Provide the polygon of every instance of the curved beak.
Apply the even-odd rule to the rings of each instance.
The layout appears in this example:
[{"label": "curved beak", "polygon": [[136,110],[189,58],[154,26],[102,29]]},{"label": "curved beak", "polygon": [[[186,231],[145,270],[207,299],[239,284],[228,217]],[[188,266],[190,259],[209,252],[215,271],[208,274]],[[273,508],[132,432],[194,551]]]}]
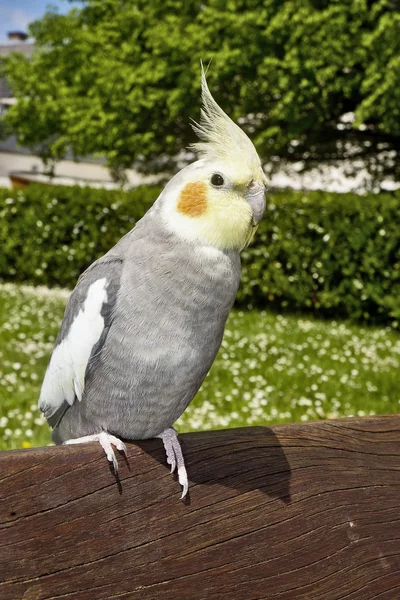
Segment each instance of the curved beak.
[{"label": "curved beak", "polygon": [[265,190],[264,185],[260,183],[255,186],[250,190],[246,191],[245,197],[253,212],[253,226],[257,226],[261,220],[264,213],[266,207]]}]

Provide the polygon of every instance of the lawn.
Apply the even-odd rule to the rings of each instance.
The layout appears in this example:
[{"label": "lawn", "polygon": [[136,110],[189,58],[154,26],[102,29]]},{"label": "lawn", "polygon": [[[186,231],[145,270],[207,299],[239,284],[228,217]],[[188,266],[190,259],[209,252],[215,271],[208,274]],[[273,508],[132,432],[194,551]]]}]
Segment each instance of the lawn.
[{"label": "lawn", "polygon": [[[183,431],[328,418],[398,412],[400,400],[399,372],[400,362],[400,335],[390,329],[359,326],[345,322],[323,321],[308,317],[282,316],[262,311],[241,312],[236,310],[230,316],[221,350],[199,393],[177,424],[179,430]],[[36,406],[42,379],[58,330],[68,295],[67,291],[6,284],[0,286],[0,449],[36,446],[50,443],[49,429]]]}]

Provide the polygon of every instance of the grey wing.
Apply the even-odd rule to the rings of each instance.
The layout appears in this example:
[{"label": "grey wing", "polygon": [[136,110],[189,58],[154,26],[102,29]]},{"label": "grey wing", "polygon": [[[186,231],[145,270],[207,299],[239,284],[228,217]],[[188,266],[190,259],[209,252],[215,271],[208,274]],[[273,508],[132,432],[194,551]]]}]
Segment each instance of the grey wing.
[{"label": "grey wing", "polygon": [[89,370],[95,368],[96,358],[100,352],[111,326],[119,289],[123,262],[121,258],[107,255],[91,265],[80,277],[67,305],[59,334],[43,381],[39,401],[39,407],[52,427],[56,427],[68,408],[76,401],[82,399],[86,377]]}]

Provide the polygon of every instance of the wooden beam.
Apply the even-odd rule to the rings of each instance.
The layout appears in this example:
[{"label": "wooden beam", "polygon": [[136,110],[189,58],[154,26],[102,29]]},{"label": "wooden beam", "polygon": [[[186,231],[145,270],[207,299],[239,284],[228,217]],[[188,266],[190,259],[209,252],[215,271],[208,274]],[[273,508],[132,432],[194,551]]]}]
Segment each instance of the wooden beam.
[{"label": "wooden beam", "polygon": [[118,486],[99,445],[41,448],[0,453],[0,599],[5,600],[184,600],[191,598],[221,600],[398,600],[400,596],[400,416],[391,416],[187,434],[181,436],[190,482],[190,498],[182,503],[178,484],[168,472],[160,439],[129,445],[129,465],[120,457],[120,482]]}]

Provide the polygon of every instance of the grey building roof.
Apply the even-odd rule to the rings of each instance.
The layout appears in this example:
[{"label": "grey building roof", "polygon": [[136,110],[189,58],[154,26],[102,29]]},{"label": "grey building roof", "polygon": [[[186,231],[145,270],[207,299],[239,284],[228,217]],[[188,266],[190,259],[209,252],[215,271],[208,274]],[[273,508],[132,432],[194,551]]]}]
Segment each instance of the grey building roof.
[{"label": "grey building roof", "polygon": [[34,47],[34,43],[28,43],[21,42],[17,43],[0,44],[0,56],[6,56],[13,52],[18,52],[28,56],[32,54]]}]

